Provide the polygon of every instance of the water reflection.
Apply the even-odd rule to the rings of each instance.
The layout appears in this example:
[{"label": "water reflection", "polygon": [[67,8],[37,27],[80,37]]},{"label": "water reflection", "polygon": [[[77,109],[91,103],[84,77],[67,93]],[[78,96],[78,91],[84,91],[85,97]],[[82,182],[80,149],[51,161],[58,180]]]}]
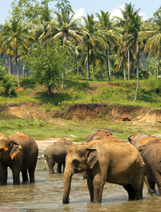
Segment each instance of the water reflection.
[{"label": "water reflection", "polygon": [[45,212],[50,211],[71,212],[90,211],[94,212],[99,211],[110,211],[127,212],[139,211],[143,212],[160,211],[161,205],[161,196],[151,196],[147,193],[147,189],[145,184],[143,193],[144,199],[137,201],[127,201],[127,194],[123,187],[121,186],[106,183],[104,187],[102,203],[100,204],[89,203],[89,195],[87,187],[86,180],[83,180],[82,174],[78,174],[73,176],[70,196],[70,204],[62,204],[63,186],[63,174],[48,175],[48,170],[43,171],[43,161],[39,160],[37,165],[36,172],[36,184],[27,184],[18,186],[14,186],[12,181],[11,172],[9,171],[8,185],[0,187],[0,207],[13,207],[19,209],[24,212]]}]

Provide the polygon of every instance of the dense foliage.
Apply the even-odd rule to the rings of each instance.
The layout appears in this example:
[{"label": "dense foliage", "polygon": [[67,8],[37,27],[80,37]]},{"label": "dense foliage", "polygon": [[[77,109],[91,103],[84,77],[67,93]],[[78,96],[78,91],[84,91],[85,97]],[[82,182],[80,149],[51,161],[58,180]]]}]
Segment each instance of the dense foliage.
[{"label": "dense foliage", "polygon": [[[86,77],[87,80],[95,79],[111,80],[115,78],[122,78],[125,80],[137,79],[136,90],[134,101],[136,101],[138,96],[139,83],[139,79],[146,79],[150,77],[155,77],[158,79],[160,74],[161,38],[161,7],[156,11],[151,19],[144,21],[139,13],[140,9],[136,9],[132,3],[126,4],[122,12],[123,18],[118,17],[110,18],[110,13],[102,11],[96,14],[97,18],[96,22],[94,14],[88,15],[78,19],[74,19],[74,13],[68,0],[55,1],[56,11],[51,10],[48,5],[53,0],[45,0],[41,1],[35,0],[13,0],[11,7],[11,19],[7,20],[5,24],[1,26],[0,33],[0,53],[7,58],[8,73],[12,73],[13,62],[16,66],[18,86],[20,87],[19,74],[25,76],[25,69],[33,73],[39,83],[45,85],[48,89],[49,96],[53,87],[60,83],[60,77],[63,89],[65,76],[78,76]],[[61,44],[61,48],[54,42],[56,38],[60,39]],[[49,41],[54,44],[49,44]],[[22,65],[19,65],[20,61]]]},{"label": "dense foliage", "polygon": [[56,40],[52,43],[48,42],[46,47],[44,49],[44,46],[38,43],[34,45],[30,53],[24,59],[26,66],[30,67],[32,73],[34,73],[34,77],[36,81],[43,85],[45,85],[48,89],[48,93],[49,97],[51,94],[51,90],[56,87],[61,78],[61,74],[64,73],[67,68],[67,63],[69,59],[68,53],[66,45],[61,46],[59,40]]}]

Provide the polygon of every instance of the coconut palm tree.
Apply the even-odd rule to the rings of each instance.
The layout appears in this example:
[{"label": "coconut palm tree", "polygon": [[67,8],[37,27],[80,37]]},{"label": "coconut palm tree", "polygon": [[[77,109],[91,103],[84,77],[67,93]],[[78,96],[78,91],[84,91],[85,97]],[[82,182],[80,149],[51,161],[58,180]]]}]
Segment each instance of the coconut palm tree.
[{"label": "coconut palm tree", "polygon": [[[136,91],[134,101],[136,101],[138,93],[139,81],[139,69],[140,51],[140,35],[142,23],[142,18],[139,14],[140,9],[136,10],[132,4],[131,3],[129,4],[125,4],[125,8],[122,10],[121,8],[122,15],[123,13],[123,18],[121,18],[117,17],[117,18],[119,21],[118,23],[121,25],[124,30],[123,29],[123,34],[125,37],[126,45],[125,43],[125,48],[129,50],[132,49],[133,53],[134,53],[137,65],[137,80]],[[128,74],[130,77],[130,73],[128,69]],[[129,53],[128,55],[130,55]]]},{"label": "coconut palm tree", "polygon": [[[73,19],[74,15],[75,14],[70,11],[72,10],[65,10],[61,9],[61,11],[59,14],[56,10],[55,13],[58,16],[55,18],[56,19],[51,21],[51,25],[46,36],[51,42],[57,38],[60,38],[62,42],[62,46],[63,44],[64,46],[69,38],[72,38],[78,41],[78,42],[82,42],[82,38],[80,34],[78,32],[78,23],[80,19]],[[63,75],[63,79],[62,88],[64,87],[64,72],[61,74]],[[47,42],[47,40],[45,43],[46,46]]]},{"label": "coconut palm tree", "polygon": [[130,27],[130,22],[131,24],[132,19],[134,19],[134,17],[138,16],[139,12],[140,9],[135,10],[135,5],[132,5],[132,3],[128,3],[130,4],[125,4],[125,8],[123,9],[120,8],[123,18],[119,17],[115,17],[117,18],[117,26],[118,24],[119,28],[122,28],[121,33],[122,34],[124,35],[124,42],[126,39],[126,44],[125,46],[128,59],[128,81],[130,78],[130,51],[135,52],[134,43],[132,38],[134,34],[133,34],[135,30]]},{"label": "coconut palm tree", "polygon": [[106,54],[107,70],[109,82],[111,79],[111,75],[110,64],[109,51],[111,47],[112,44],[118,44],[117,41],[116,37],[117,37],[115,33],[114,28],[113,19],[110,18],[110,14],[111,15],[109,12],[105,12],[101,10],[101,15],[97,13],[96,12],[97,19],[98,17],[97,25],[98,29],[102,35],[104,39],[107,44]]},{"label": "coconut palm tree", "polygon": [[160,62],[161,54],[161,7],[153,14],[153,18],[147,22],[146,21],[144,26],[146,30],[147,29],[144,33],[143,36],[144,39],[147,39],[144,50],[146,53],[149,52],[149,55],[157,53],[158,64],[157,67],[157,78],[158,78]]},{"label": "coconut palm tree", "polygon": [[81,27],[81,31],[83,35],[83,41],[81,45],[82,51],[83,51],[87,52],[86,59],[83,61],[86,61],[87,65],[87,79],[90,80],[90,50],[92,54],[92,51],[93,53],[95,48],[100,48],[107,49],[107,44],[104,40],[101,33],[98,29],[96,23],[96,21],[94,21],[94,16],[93,14],[89,15],[87,13],[87,17],[84,16],[82,17],[84,21],[84,26]]},{"label": "coconut palm tree", "polygon": [[16,65],[17,73],[17,77],[18,87],[20,87],[19,77],[19,73],[17,61],[18,53],[19,49],[22,48],[24,49],[24,51],[28,52],[28,46],[27,46],[25,41],[26,39],[30,39],[34,40],[34,38],[33,37],[28,35],[28,29],[26,26],[22,25],[20,21],[13,18],[10,23],[5,24],[3,27],[3,32],[1,33],[2,39],[2,46],[8,46],[6,47],[12,46],[13,49],[14,61]]},{"label": "coconut palm tree", "polygon": [[47,39],[47,34],[50,27],[51,22],[52,18],[51,13],[52,12],[49,8],[47,3],[45,3],[44,6],[43,10],[42,8],[42,13],[40,17],[36,19],[32,19],[33,29],[33,31],[32,29],[35,39],[38,39],[40,43],[44,43]]}]

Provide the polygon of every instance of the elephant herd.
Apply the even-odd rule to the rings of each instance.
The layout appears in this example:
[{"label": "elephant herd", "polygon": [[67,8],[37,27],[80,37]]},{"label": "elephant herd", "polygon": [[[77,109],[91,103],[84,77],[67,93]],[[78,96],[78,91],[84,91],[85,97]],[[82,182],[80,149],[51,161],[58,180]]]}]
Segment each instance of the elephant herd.
[{"label": "elephant herd", "polygon": [[[49,169],[49,174],[53,174],[54,170],[53,168],[56,162],[58,164],[56,172],[61,173],[61,167],[63,164],[64,180],[63,203],[69,203],[69,199],[72,177],[74,173],[84,173],[85,178],[87,178],[87,184],[90,196],[90,201],[100,203],[102,199],[103,188],[106,181],[107,182],[122,185],[125,190],[127,191],[129,200],[138,200],[143,198],[143,194],[142,194],[144,182],[147,184],[148,190],[151,194],[155,193],[155,184],[157,184],[160,195],[161,193],[161,140],[155,137],[147,135],[143,132],[134,134],[129,137],[127,142],[122,141],[115,136],[113,136],[111,131],[107,130],[98,130],[95,132],[90,134],[86,139],[86,141],[80,144],[74,144],[68,141],[64,138],[61,139],[47,148],[44,153],[44,158],[47,162]],[[34,176],[38,155],[38,147],[33,138],[26,134],[18,132],[13,134],[10,136],[6,136],[0,132],[0,181],[1,185],[7,185],[7,167],[11,168],[13,176],[13,185],[20,184],[20,172],[22,172],[22,180],[24,183],[28,181],[28,173],[31,184],[36,181]]]}]

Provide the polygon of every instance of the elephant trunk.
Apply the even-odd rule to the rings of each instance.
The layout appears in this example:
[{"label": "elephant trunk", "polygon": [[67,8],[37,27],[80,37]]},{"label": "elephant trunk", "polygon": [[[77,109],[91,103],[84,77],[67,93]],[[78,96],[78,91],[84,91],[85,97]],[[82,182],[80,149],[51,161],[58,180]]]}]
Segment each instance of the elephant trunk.
[{"label": "elephant trunk", "polygon": [[63,201],[64,205],[65,204],[69,203],[69,197],[71,185],[71,181],[73,173],[71,172],[66,172],[65,170],[64,175],[64,186]]}]

